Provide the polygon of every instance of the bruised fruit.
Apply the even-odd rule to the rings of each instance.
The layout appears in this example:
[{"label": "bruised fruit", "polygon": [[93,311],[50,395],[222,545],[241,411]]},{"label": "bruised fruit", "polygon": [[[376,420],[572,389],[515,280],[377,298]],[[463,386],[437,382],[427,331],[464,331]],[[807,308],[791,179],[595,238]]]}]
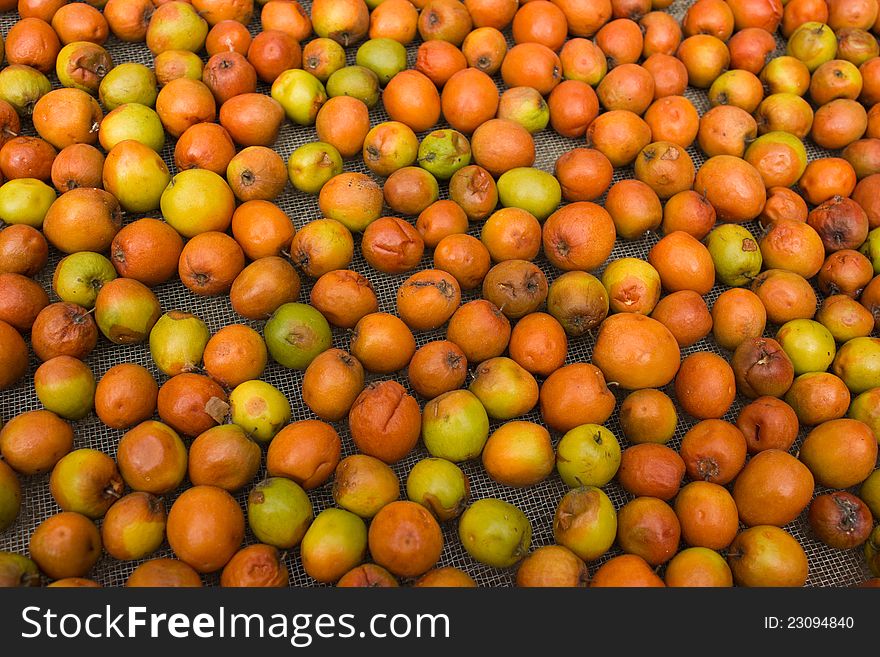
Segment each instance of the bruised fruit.
[{"label": "bruised fruit", "polygon": [[174,429],[160,422],[147,420],[130,430],[120,439],[117,454],[117,459],[122,477],[131,489],[160,495],[169,493],[179,486],[185,478],[187,470],[187,448]]},{"label": "bruised fruit", "polygon": [[638,258],[628,257],[612,261],[606,268],[602,275],[602,282],[608,294],[610,311],[618,313],[632,313],[644,315],[649,315],[656,305],[660,297],[661,283],[660,275],[652,265]]},{"label": "bruised fruit", "polygon": [[241,428],[231,423],[211,428],[201,434],[191,443],[188,455],[188,476],[193,485],[213,485],[231,492],[241,489],[255,477],[261,464],[262,453],[258,445],[247,437]]},{"label": "bruised fruit", "polygon": [[668,501],[678,493],[685,470],[685,464],[676,451],[664,445],[649,443],[640,443],[632,446],[623,451],[617,475],[618,480],[624,489],[635,496],[648,496]]},{"label": "bruised fruit", "polygon": [[220,581],[220,585],[224,587],[270,587],[279,588],[287,586],[289,575],[282,555],[272,546],[256,544],[243,548],[234,555],[223,569]]},{"label": "bruised fruit", "polygon": [[638,497],[623,506],[618,515],[618,543],[624,552],[639,556],[652,565],[659,565],[668,561],[677,552],[681,533],[680,524],[673,509],[663,501],[652,497]]},{"label": "bruised fruit", "polygon": [[746,439],[749,453],[755,453],[768,449],[779,449],[786,452],[794,443],[799,430],[799,418],[794,408],[788,404],[774,397],[765,396],[757,399],[744,407],[740,412],[737,418],[736,424]]},{"label": "bruised fruit", "polygon": [[624,435],[630,443],[654,443],[665,444],[671,440],[678,422],[677,412],[671,399],[664,392],[649,388],[633,391],[625,398],[620,407],[619,418]]},{"label": "bruised fruit", "polygon": [[606,553],[614,542],[617,531],[617,514],[611,501],[601,489],[594,487],[580,487],[567,492],[560,501],[555,512],[553,524],[554,537],[557,543],[572,550],[576,555],[585,561],[593,561]]},{"label": "bruised fruit", "polygon": [[583,335],[600,324],[609,313],[609,303],[607,291],[598,278],[586,272],[573,271],[564,273],[552,282],[548,290],[547,305],[548,313],[558,321],[569,336],[576,337]]},{"label": "bruised fruit", "polygon": [[396,475],[387,464],[371,456],[356,454],[344,458],[336,468],[332,491],[334,500],[337,505],[364,518],[372,518],[384,506],[399,498],[399,482]]},{"label": "bruised fruit", "polygon": [[265,443],[271,441],[281,427],[289,422],[291,414],[290,404],[286,397],[276,388],[270,384],[257,380],[250,380],[237,385],[229,394],[230,416],[231,421],[244,429],[246,433],[256,441]]},{"label": "bruised fruit", "polygon": [[299,303],[286,303],[277,309],[264,327],[264,337],[271,357],[282,365],[291,369],[304,369],[313,361],[316,356],[330,347],[331,337],[329,324],[319,312],[310,306]]},{"label": "bruised fruit", "polygon": [[549,545],[540,547],[524,559],[517,571],[516,583],[518,587],[587,587],[589,579],[589,574],[586,564],[570,550],[562,546]]},{"label": "bruised fruit", "polygon": [[690,478],[725,485],[734,479],[742,469],[746,459],[747,445],[742,432],[733,424],[717,419],[708,419],[695,424],[684,436],[681,443],[680,454],[685,463],[687,473]]},{"label": "bruised fruit", "polygon": [[825,544],[837,549],[851,549],[864,543],[870,536],[873,520],[870,510],[864,502],[857,497],[845,491],[821,494],[812,501],[808,514],[808,522],[814,534]]},{"label": "bruised fruit", "polygon": [[396,575],[404,577],[412,577],[420,575],[431,569],[439,559],[443,544],[443,537],[438,523],[425,507],[412,501],[395,501],[383,507],[370,522],[368,538],[370,555],[380,564]]},{"label": "bruised fruit", "polygon": [[339,462],[341,450],[341,441],[338,434],[332,426],[324,422],[316,420],[301,420],[290,424],[279,432],[271,442],[266,457],[266,466],[269,475],[289,478],[308,490],[323,484],[332,474]]},{"label": "bruised fruit", "polygon": [[401,385],[394,381],[389,380],[370,384],[356,399],[349,414],[349,424],[354,442],[360,451],[389,463],[397,462],[409,453],[418,441],[421,425],[421,413],[417,401],[407,393]]}]

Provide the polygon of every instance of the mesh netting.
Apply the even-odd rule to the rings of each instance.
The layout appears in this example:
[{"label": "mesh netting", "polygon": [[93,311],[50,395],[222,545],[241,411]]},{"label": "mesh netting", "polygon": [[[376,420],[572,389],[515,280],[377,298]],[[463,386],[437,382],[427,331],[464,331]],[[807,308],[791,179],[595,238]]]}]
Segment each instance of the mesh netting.
[{"label": "mesh netting", "polygon": [[[538,485],[523,489],[506,487],[490,479],[478,459],[460,465],[470,480],[472,500],[490,497],[500,498],[521,508],[533,526],[533,547],[553,544],[552,519],[558,503],[568,489],[556,473]],[[804,514],[785,528],[795,536],[807,552],[810,568],[808,586],[850,586],[870,576],[860,550],[841,551],[827,547],[812,536]],[[60,510],[48,490],[48,475],[23,478],[23,499],[21,513],[15,524],[0,536],[0,549],[27,553],[29,537],[40,522]],[[176,309],[193,313],[204,319],[212,333],[231,323],[244,323],[261,332],[262,322],[246,321],[232,310],[228,297],[206,298],[195,296],[176,279],[155,289],[165,312]],[[473,560],[459,543],[456,520],[443,524],[444,546],[439,566],[455,566],[467,572],[482,586],[511,586],[515,580],[515,569],[494,569]],[[113,365],[130,361],[147,367],[161,384],[167,379],[153,364],[147,345],[116,346],[103,339],[86,360],[98,380]],[[262,378],[283,391],[292,404],[292,421],[315,418],[301,398],[302,373],[271,363]],[[75,424],[75,448],[92,447],[114,457],[122,432],[105,427],[94,414]],[[351,268],[367,276],[374,287],[381,311],[394,313],[397,287],[410,275],[393,276],[373,271],[360,254],[359,237],[355,236],[355,256]],[[33,388],[33,374],[39,363],[32,357],[27,377],[16,387],[0,392],[0,416],[5,421],[22,412],[41,408]],[[552,172],[557,157],[584,142],[562,137],[549,128],[535,135],[536,167]],[[289,185],[275,202],[290,216],[297,228],[320,216],[316,197],[301,194]],[[119,562],[105,555],[89,575],[104,586],[120,586],[141,561]],[[314,128],[285,123],[274,148],[285,160],[296,147],[317,139]],[[144,44],[125,43],[111,37],[106,46],[117,63],[132,61],[152,66],[152,57]],[[630,256],[644,259],[660,237],[652,233],[639,240],[617,242],[610,259]],[[569,340],[567,363],[590,362],[594,335]],[[298,548],[285,555],[292,586],[318,586],[302,569]],[[405,478],[414,464],[429,455],[421,444],[393,468],[401,482],[401,499],[405,499]],[[330,483],[309,492],[315,513],[334,505]],[[49,263],[37,278],[54,301],[58,300],[51,288],[51,277],[60,255],[53,250]],[[618,510],[633,497],[614,482],[603,487]],[[670,446],[677,449],[684,434],[697,422],[679,409],[679,424]],[[345,421],[333,424],[343,440],[343,457],[356,452]],[[683,356],[702,349],[729,356],[710,337],[682,351]],[[686,94],[701,114],[709,108],[706,92],[689,88]],[[415,334],[418,346],[445,337],[445,329]],[[605,425],[626,445],[616,411]],[[348,350],[349,334],[334,328],[333,345]],[[561,273],[541,257],[536,261],[551,282]],[[4,35],[19,17],[13,13],[0,15],[0,32]],[[369,112],[372,125],[389,119],[380,103]],[[690,3],[686,0],[678,0],[667,11],[679,19]],[[724,418],[734,422],[745,401],[739,396]],[[173,174],[173,141],[169,137],[162,154]],[[346,162],[345,169],[370,174],[359,157]],[[808,158],[825,157],[828,153],[807,142]],[[697,168],[706,158],[694,145],[688,150]],[[704,298],[710,308],[724,288],[717,286]],[[304,278],[300,301],[308,302],[312,282]],[[614,171],[614,181],[632,177],[631,167]],[[151,558],[174,556],[166,542]],[[591,571],[620,551],[617,547],[590,566]],[[408,46],[408,64],[413,67],[418,43]],[[521,419],[542,423],[537,408]],[[431,254],[427,251],[418,269],[431,268]],[[462,292],[462,303],[478,297],[478,291]],[[393,377],[411,391],[404,371]],[[235,496],[244,509],[248,489]],[[218,584],[218,574],[204,577],[205,584]],[[183,488],[164,499],[167,509]],[[356,47],[347,49],[348,64],[353,64]],[[249,530],[245,540],[246,544],[257,542]],[[803,430],[791,453],[795,453],[805,434]],[[256,18],[250,29],[255,35],[260,27]],[[756,237],[761,229],[755,224],[748,226]],[[470,232],[478,238],[480,226],[474,225]],[[767,326],[767,335],[774,335],[777,327]],[[495,77],[500,90],[505,89],[499,75]],[[561,435],[551,433],[555,447]],[[140,217],[131,214],[125,218],[126,223]],[[264,465],[255,482],[266,475]],[[441,187],[441,198],[447,198],[445,185]],[[268,93],[268,86],[260,85],[259,92]],[[624,393],[615,391],[619,405]],[[493,421],[491,431],[503,424]],[[674,398],[671,384],[665,391]],[[34,132],[29,123],[25,131]],[[368,376],[368,380],[384,377]]]}]

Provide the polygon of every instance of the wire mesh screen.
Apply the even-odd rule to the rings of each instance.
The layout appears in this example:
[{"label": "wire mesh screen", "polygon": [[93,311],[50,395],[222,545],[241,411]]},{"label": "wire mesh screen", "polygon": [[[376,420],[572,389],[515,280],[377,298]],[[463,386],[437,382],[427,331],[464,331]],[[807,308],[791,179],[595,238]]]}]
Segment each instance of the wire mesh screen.
[{"label": "wire mesh screen", "polygon": [[[496,497],[518,506],[532,523],[534,547],[555,543],[551,525],[556,507],[568,489],[556,473],[535,486],[520,489],[504,486],[489,478],[478,459],[460,465],[470,481],[471,500]],[[804,514],[786,527],[804,547],[811,567],[807,586],[850,586],[870,576],[859,549],[846,551],[830,549],[812,536]],[[0,548],[27,554],[29,537],[40,522],[60,510],[48,490],[48,475],[22,478],[23,496],[21,513],[15,524],[0,536]],[[262,322],[247,321],[233,311],[228,297],[205,298],[194,295],[176,279],[155,289],[164,311],[179,310],[190,312],[204,319],[212,333],[231,323],[244,323],[261,332]],[[480,586],[512,586],[515,581],[515,568],[497,569],[480,564],[468,555],[458,539],[456,520],[443,523],[444,546],[438,566],[455,566],[470,574]],[[135,362],[149,369],[160,384],[168,379],[155,368],[147,345],[116,346],[103,339],[86,360],[98,380],[111,366],[124,362]],[[365,275],[373,284],[381,311],[395,313],[397,287],[410,275],[387,275],[371,269],[359,252],[360,237],[355,235],[355,255],[351,268]],[[292,421],[315,418],[301,397],[302,374],[270,362],[262,378],[281,390],[290,400],[293,412]],[[115,457],[122,432],[108,428],[93,414],[75,424],[75,448],[92,447]],[[0,392],[0,417],[5,421],[22,412],[41,408],[33,387],[33,374],[39,363],[32,357],[27,377],[16,387]],[[548,128],[535,135],[536,167],[552,172],[557,157],[584,142],[565,138]],[[275,202],[289,215],[297,229],[320,216],[316,198],[299,192],[289,185]],[[105,555],[88,575],[105,586],[121,586],[140,561],[120,562]],[[285,160],[296,147],[317,140],[314,128],[285,123],[274,147]],[[153,59],[144,44],[124,43],[112,37],[106,45],[116,64],[130,60],[152,66]],[[660,238],[650,233],[636,241],[617,240],[611,260],[628,256],[646,259],[648,251]],[[570,339],[566,363],[590,362],[595,335]],[[298,548],[285,555],[292,586],[319,586],[302,568]],[[407,457],[393,467],[401,483],[401,499],[405,499],[405,478],[414,464],[429,455],[421,443]],[[330,482],[309,492],[315,513],[334,505]],[[679,424],[670,446],[677,449],[684,434],[697,422],[679,408]],[[633,497],[613,481],[604,487],[617,510]],[[60,255],[53,251],[48,264],[37,279],[57,302],[51,287],[51,276]],[[356,451],[345,421],[333,424],[343,441],[343,457]],[[701,114],[709,108],[706,92],[689,88],[686,94]],[[725,354],[710,337],[682,351],[682,355],[702,350]],[[418,346],[445,337],[445,327],[437,330],[415,333]],[[334,329],[333,345],[347,350],[351,336],[344,330]],[[0,33],[5,34],[18,18],[16,13],[0,14]],[[605,425],[626,445],[616,411]],[[370,111],[371,126],[389,119],[380,103]],[[345,162],[345,170],[371,174],[359,157]],[[540,256],[537,262],[551,282],[561,273]],[[169,137],[162,154],[172,173],[174,141]],[[739,396],[724,418],[734,422],[745,401]],[[678,0],[667,11],[680,19],[690,2]],[[706,159],[695,144],[688,150],[697,168]],[[308,302],[313,281],[304,278],[300,301]],[[806,149],[811,160],[828,154],[810,142]],[[632,177],[632,168],[621,168],[614,171],[614,181]],[[592,571],[609,558],[622,552],[616,547],[589,567]],[[717,286],[704,298],[710,308],[723,289]],[[174,556],[166,542],[151,558]],[[414,65],[418,42],[407,47],[409,67]],[[413,394],[404,371],[392,377]],[[521,419],[542,423],[537,408]],[[418,269],[431,268],[431,254],[427,250]],[[462,303],[479,297],[477,290],[462,293]],[[217,585],[218,574],[203,577],[206,585]],[[244,510],[248,489],[235,496]],[[166,509],[186,486],[165,498]],[[355,48],[347,48],[348,63],[353,65]],[[250,27],[254,34],[260,30],[258,17]],[[791,452],[795,453],[805,434],[803,430]],[[480,225],[472,225],[471,234],[479,237]],[[761,229],[755,224],[748,226],[757,237]],[[248,529],[246,544],[257,541]],[[767,325],[767,335],[774,335],[777,327]],[[551,433],[555,447],[562,435]],[[441,185],[441,198],[447,198],[446,185]],[[494,77],[501,91],[504,87],[499,75]],[[127,215],[125,224],[142,216]],[[625,394],[616,391],[618,406]],[[269,93],[267,85],[260,85],[259,91]],[[264,465],[255,482],[266,474]],[[368,376],[368,381],[389,377]],[[492,422],[491,431],[503,423]],[[665,391],[674,398],[670,385]],[[33,135],[29,121],[26,130]]]}]

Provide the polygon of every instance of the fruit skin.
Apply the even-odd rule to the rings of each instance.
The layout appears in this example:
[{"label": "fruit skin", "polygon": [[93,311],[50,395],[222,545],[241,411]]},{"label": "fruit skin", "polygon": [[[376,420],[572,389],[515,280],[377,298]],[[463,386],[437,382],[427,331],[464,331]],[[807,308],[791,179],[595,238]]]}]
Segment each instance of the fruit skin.
[{"label": "fruit skin", "polygon": [[230,226],[235,206],[235,197],[226,180],[212,171],[205,169],[189,169],[177,173],[169,182],[160,199],[160,207],[165,220],[184,237],[191,238],[201,233],[212,231],[224,232]]},{"label": "fruit skin", "polygon": [[185,478],[187,469],[187,448],[174,429],[160,422],[146,420],[129,431],[120,439],[117,454],[121,474],[130,488],[160,495],[168,494],[179,486]]},{"label": "fruit skin", "polygon": [[14,523],[19,513],[21,502],[21,488],[16,473],[4,462],[0,460],[0,534],[8,528]]},{"label": "fruit skin", "polygon": [[249,494],[247,502],[247,514],[249,526],[258,540],[281,549],[290,549],[300,544],[314,517],[312,504],[304,490],[295,482],[283,477],[271,477],[257,484]]},{"label": "fruit skin", "polygon": [[287,165],[290,182],[300,191],[310,194],[318,194],[326,182],[343,171],[343,164],[342,157],[337,149],[332,145],[322,142],[312,142],[298,147],[290,155]]},{"label": "fruit skin", "polygon": [[173,504],[169,513],[166,527],[169,545],[178,557],[197,571],[203,573],[214,572],[222,568],[239,548],[244,537],[245,525],[244,516],[237,502],[224,490],[211,486],[195,486],[183,492]]},{"label": "fruit skin", "polygon": [[568,431],[562,438],[557,447],[557,468],[564,483],[572,488],[587,486],[601,487],[608,483],[617,473],[621,460],[621,451],[619,443],[613,433],[605,427],[594,424],[585,424]]},{"label": "fruit skin", "polygon": [[326,319],[319,312],[309,305],[298,303],[288,303],[279,307],[267,322],[264,328],[264,335],[269,352],[272,358],[287,368],[303,370],[321,353],[330,348],[332,339],[330,327]]},{"label": "fruit skin", "polygon": [[554,536],[557,543],[568,548],[585,561],[591,561],[597,559],[606,553],[614,542],[617,531],[617,516],[613,503],[601,489],[594,487],[581,487],[570,491],[561,499],[554,516],[553,527]]},{"label": "fruit skin", "polygon": [[202,587],[202,582],[200,576],[193,568],[181,561],[169,558],[159,558],[147,561],[136,568],[129,577],[124,586],[129,587]]},{"label": "fruit skin", "polygon": [[461,462],[478,457],[488,439],[489,431],[489,419],[485,408],[474,394],[466,390],[455,390],[443,394],[427,403],[422,416],[421,436],[429,453],[433,456],[455,462]]},{"label": "fruit skin", "polygon": [[470,488],[468,478],[457,465],[441,458],[426,458],[415,464],[407,477],[406,484],[407,497],[412,501],[420,504],[428,509],[441,521],[447,521],[459,516],[465,508],[469,500]]},{"label": "fruit skin", "polygon": [[30,538],[29,551],[33,560],[44,574],[54,579],[70,577],[83,577],[97,562],[101,555],[102,545],[100,534],[97,528],[91,520],[76,512],[61,512],[46,519],[35,529]]},{"label": "fruit skin", "polygon": [[230,412],[232,422],[242,427],[250,437],[261,443],[269,442],[281,428],[289,422],[291,415],[290,403],[284,395],[274,386],[259,380],[251,380],[239,384],[229,395]]},{"label": "fruit skin", "polygon": [[479,562],[497,568],[506,568],[515,564],[527,555],[531,542],[532,529],[529,520],[522,511],[512,504],[493,498],[485,498],[475,502],[465,510],[459,521],[458,532],[462,544],[470,555]]},{"label": "fruit skin", "polygon": [[865,544],[864,551],[865,558],[871,571],[876,577],[880,577],[880,528],[875,527],[871,535]]},{"label": "fruit skin", "polygon": [[[849,407],[847,417],[863,422],[871,428],[880,443],[880,403],[877,402],[880,397],[880,388],[872,388],[855,397]],[[880,517],[880,513],[876,513],[875,516]],[[877,482],[880,483],[880,477]]]},{"label": "fruit skin", "polygon": [[804,440],[798,457],[813,474],[817,483],[823,486],[840,489],[849,488],[862,483],[875,468],[878,451],[877,441],[870,427],[859,421],[847,417],[826,422],[814,428]]},{"label": "fruit skin", "polygon": [[147,286],[133,279],[115,278],[104,285],[98,293],[95,304],[95,317],[98,327],[106,338],[116,344],[130,344],[144,342],[161,315],[161,308],[159,300]]},{"label": "fruit skin", "polygon": [[728,549],[728,561],[736,584],[740,586],[753,587],[761,586],[780,587],[784,586],[799,587],[805,585],[808,575],[808,561],[803,549],[796,539],[780,528],[766,525],[759,525],[745,530],[738,535]]},{"label": "fruit skin", "polygon": [[329,507],[317,515],[303,538],[301,546],[302,564],[307,574],[318,581],[326,583],[333,582],[364,560],[367,548],[367,529],[363,520],[351,512]]},{"label": "fruit skin", "polygon": [[267,545],[257,544],[243,548],[233,556],[222,572],[220,582],[222,587],[273,587],[277,588],[286,587],[289,581],[289,573],[283,562],[283,557],[276,548]]}]

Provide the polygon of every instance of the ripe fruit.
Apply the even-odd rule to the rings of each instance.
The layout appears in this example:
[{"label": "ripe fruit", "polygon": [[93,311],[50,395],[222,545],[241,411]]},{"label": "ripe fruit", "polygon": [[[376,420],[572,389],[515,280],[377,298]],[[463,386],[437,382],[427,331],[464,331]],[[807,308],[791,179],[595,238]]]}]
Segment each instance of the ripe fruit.
[{"label": "ripe fruit", "polygon": [[332,474],[339,462],[341,450],[341,440],[333,427],[325,422],[314,420],[303,420],[292,423],[280,431],[270,443],[266,458],[266,464],[269,475],[290,478],[306,489],[312,489],[324,483]]},{"label": "ripe fruit", "polygon": [[249,439],[237,425],[228,424],[214,427],[199,435],[190,445],[188,457],[188,476],[193,485],[212,485],[231,492],[241,489],[253,479],[259,469],[262,456],[262,452],[257,444]]},{"label": "ripe fruit", "polygon": [[632,392],[625,398],[620,407],[619,418],[624,435],[630,442],[638,444],[643,443],[655,443],[664,444],[671,440],[677,425],[678,419],[675,407],[671,399],[661,391],[648,388]]},{"label": "ripe fruit", "polygon": [[124,560],[134,560],[143,558],[153,553],[161,546],[165,536],[166,513],[162,500],[148,493],[134,492],[120,499],[109,508],[103,520],[101,531],[104,549],[115,559]]},{"label": "ripe fruit", "polygon": [[206,573],[221,570],[239,548],[244,536],[244,516],[237,502],[224,490],[211,486],[195,486],[182,493],[172,505],[168,515],[166,530],[169,544],[179,558],[199,572]]},{"label": "ripe fruit", "polygon": [[846,418],[828,421],[814,428],[803,442],[799,457],[810,470],[819,484],[831,488],[848,488],[859,484],[867,478],[873,470],[876,462],[878,446],[876,439],[869,426],[855,419]]},{"label": "ripe fruit", "polygon": [[804,510],[812,497],[814,482],[813,476],[806,466],[788,453],[778,450],[773,449],[760,452],[752,458],[737,478],[733,488],[733,495],[742,522],[749,526],[762,525],[771,525],[782,526],[790,522]]},{"label": "ripe fruit", "polygon": [[747,529],[736,536],[728,551],[728,560],[736,585],[749,587],[764,586],[780,587],[785,586],[800,587],[805,584],[808,574],[808,564],[806,555],[799,542],[783,530],[773,526],[761,525]]},{"label": "ripe fruit", "polygon": [[608,380],[617,382],[626,389],[654,388],[664,386],[672,380],[680,366],[680,355],[678,345],[671,333],[662,324],[645,316],[631,313],[622,313],[607,318],[601,325],[593,352],[593,360]]},{"label": "ripe fruit", "polygon": [[61,512],[48,518],[39,524],[30,537],[29,552],[34,561],[42,572],[53,579],[85,576],[98,560],[101,554],[102,546],[100,534],[93,522],[81,514],[73,512]]},{"label": "ripe fruit", "polygon": [[132,489],[159,495],[167,494],[179,486],[185,478],[187,470],[187,450],[182,440],[173,428],[160,422],[146,420],[123,435],[119,443],[117,459],[122,477]]},{"label": "ripe fruit", "polygon": [[437,522],[424,506],[408,501],[397,501],[384,506],[371,521],[369,530],[368,539],[371,556],[379,563],[397,575],[407,577],[421,575],[435,565],[439,559],[443,543],[441,531]]},{"label": "ripe fruit", "polygon": [[62,510],[78,513],[92,519],[100,518],[120,496],[124,488],[124,484],[114,461],[108,455],[93,449],[78,449],[63,456],[53,468],[49,483],[50,492]]},{"label": "ripe fruit", "polygon": [[592,364],[582,363],[575,363],[555,370],[542,384],[539,398],[542,417],[549,427],[557,431],[566,432],[584,424],[602,424],[612,415],[616,400],[607,385],[602,371]]}]

